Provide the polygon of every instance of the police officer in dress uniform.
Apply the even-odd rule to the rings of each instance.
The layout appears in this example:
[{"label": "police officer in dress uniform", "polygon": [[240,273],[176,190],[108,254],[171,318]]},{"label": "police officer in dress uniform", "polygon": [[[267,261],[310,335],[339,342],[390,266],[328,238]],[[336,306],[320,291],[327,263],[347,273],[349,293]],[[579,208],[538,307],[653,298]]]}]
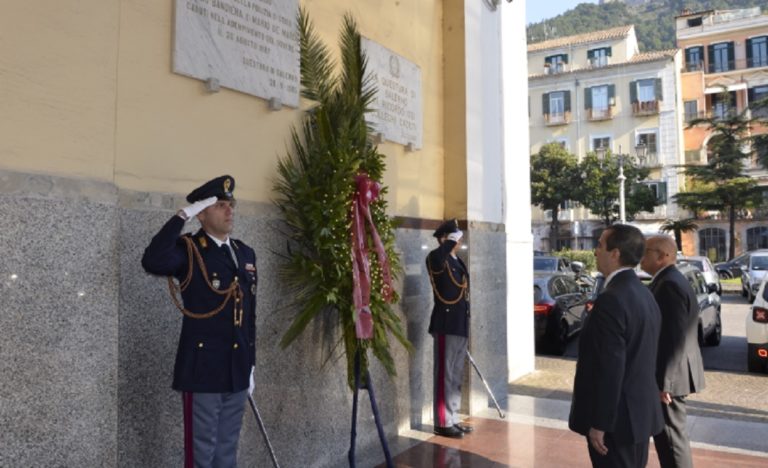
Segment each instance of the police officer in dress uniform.
[{"label": "police officer in dress uniform", "polygon": [[[229,237],[233,228],[235,201],[233,195],[235,179],[225,175],[211,180],[191,192],[186,198],[190,205],[178,211],[153,238],[143,255],[142,266],[151,274],[173,277],[179,282],[170,284],[173,291],[181,293],[182,303],[174,296],[174,301],[184,314],[175,363],[172,388],[182,393],[184,420],[185,468],[213,468],[236,467],[238,441],[246,399],[254,389],[253,373],[255,362],[255,316],[257,277],[255,251],[241,241]],[[195,216],[203,227],[194,234],[180,235],[186,222]]]},{"label": "police officer in dress uniform", "polygon": [[434,297],[434,305],[428,330],[434,340],[434,434],[457,438],[472,431],[472,427],[461,424],[458,413],[461,401],[461,386],[465,364],[465,359],[468,343],[469,317],[469,276],[467,267],[457,255],[463,233],[459,230],[457,220],[449,220],[441,224],[433,235],[438,240],[439,246],[428,254],[426,262]]}]

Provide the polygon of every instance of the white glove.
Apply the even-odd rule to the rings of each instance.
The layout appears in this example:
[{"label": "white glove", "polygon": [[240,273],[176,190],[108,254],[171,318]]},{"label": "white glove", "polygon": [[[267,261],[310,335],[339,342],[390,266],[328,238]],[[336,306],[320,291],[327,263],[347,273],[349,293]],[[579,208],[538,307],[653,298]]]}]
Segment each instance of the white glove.
[{"label": "white glove", "polygon": [[252,367],[249,379],[249,384],[248,393],[251,397],[253,394],[253,392],[255,388],[254,377],[254,368],[252,365]]},{"label": "white glove", "polygon": [[447,239],[455,242],[459,242],[459,240],[463,237],[463,233],[460,229],[458,231],[448,234]]},{"label": "white glove", "polygon": [[206,208],[216,203],[218,199],[215,195],[206,199],[198,201],[188,206],[181,209],[186,217],[186,219],[190,219],[195,216],[201,212]]}]

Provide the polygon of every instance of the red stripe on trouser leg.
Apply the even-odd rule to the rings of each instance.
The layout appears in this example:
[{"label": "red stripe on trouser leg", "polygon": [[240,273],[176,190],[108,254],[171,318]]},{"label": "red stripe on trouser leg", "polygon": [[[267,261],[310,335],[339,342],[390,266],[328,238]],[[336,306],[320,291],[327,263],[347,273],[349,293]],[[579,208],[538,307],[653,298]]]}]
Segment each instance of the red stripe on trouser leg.
[{"label": "red stripe on trouser leg", "polygon": [[436,366],[438,366],[437,377],[437,381],[436,400],[438,421],[436,421],[439,427],[446,427],[446,413],[445,390],[445,335],[439,334],[436,337],[438,341],[438,353]]},{"label": "red stripe on trouser leg", "polygon": [[194,451],[193,428],[193,393],[189,392],[182,392],[183,404],[184,436],[184,442],[185,468],[194,468]]}]

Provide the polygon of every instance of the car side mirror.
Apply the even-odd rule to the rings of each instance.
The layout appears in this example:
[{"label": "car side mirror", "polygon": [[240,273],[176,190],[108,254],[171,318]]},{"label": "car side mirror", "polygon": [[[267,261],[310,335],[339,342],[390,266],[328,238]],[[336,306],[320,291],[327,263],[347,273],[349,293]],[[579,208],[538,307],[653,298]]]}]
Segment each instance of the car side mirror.
[{"label": "car side mirror", "polygon": [[739,265],[740,270],[744,272],[748,271],[748,266],[746,265]]},{"label": "car side mirror", "polygon": [[570,265],[572,271],[576,273],[580,273],[584,268],[585,266],[583,262],[577,261],[573,261]]},{"label": "car side mirror", "polygon": [[718,290],[717,284],[708,284],[707,287],[709,293],[716,293]]}]

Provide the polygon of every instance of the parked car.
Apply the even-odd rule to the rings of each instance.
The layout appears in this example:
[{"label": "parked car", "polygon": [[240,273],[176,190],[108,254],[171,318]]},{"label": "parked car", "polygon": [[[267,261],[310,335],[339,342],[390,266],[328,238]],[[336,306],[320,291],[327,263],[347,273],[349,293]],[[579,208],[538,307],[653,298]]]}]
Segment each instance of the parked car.
[{"label": "parked car", "polygon": [[533,259],[533,266],[534,272],[542,271],[543,272],[560,272],[567,273],[572,272],[570,262],[567,258],[548,255],[535,255]]},{"label": "parked car", "polygon": [[573,275],[556,272],[535,272],[533,285],[534,291],[534,318],[536,347],[540,350],[547,351],[557,355],[562,355],[565,351],[568,339],[581,330],[586,311],[585,307],[590,295],[579,285]]},{"label": "parked car", "polygon": [[747,358],[747,366],[749,372],[768,372],[768,289],[766,285],[768,281],[763,280],[761,283],[750,311],[746,318]]},{"label": "parked car", "polygon": [[692,264],[685,264],[677,267],[690,283],[696,295],[699,305],[698,339],[701,346],[716,346],[720,344],[722,332],[721,307],[720,295],[718,295],[714,286],[708,284],[702,272]]},{"label": "parked car", "polygon": [[715,268],[719,275],[722,279],[737,278],[741,276],[742,271],[742,267],[746,265],[750,254],[758,252],[768,252],[768,249],[760,249],[746,252],[726,262],[720,262],[715,264]]},{"label": "parked car", "polygon": [[742,268],[741,278],[742,288],[742,296],[747,297],[750,303],[754,301],[761,283],[768,272],[768,251],[763,251],[759,252],[754,252],[749,254],[747,262]]},{"label": "parked car", "polygon": [[708,257],[704,256],[678,256],[677,261],[677,265],[687,264],[695,265],[702,273],[708,286],[715,286],[717,295],[722,295],[722,287],[720,281],[720,276]]}]

